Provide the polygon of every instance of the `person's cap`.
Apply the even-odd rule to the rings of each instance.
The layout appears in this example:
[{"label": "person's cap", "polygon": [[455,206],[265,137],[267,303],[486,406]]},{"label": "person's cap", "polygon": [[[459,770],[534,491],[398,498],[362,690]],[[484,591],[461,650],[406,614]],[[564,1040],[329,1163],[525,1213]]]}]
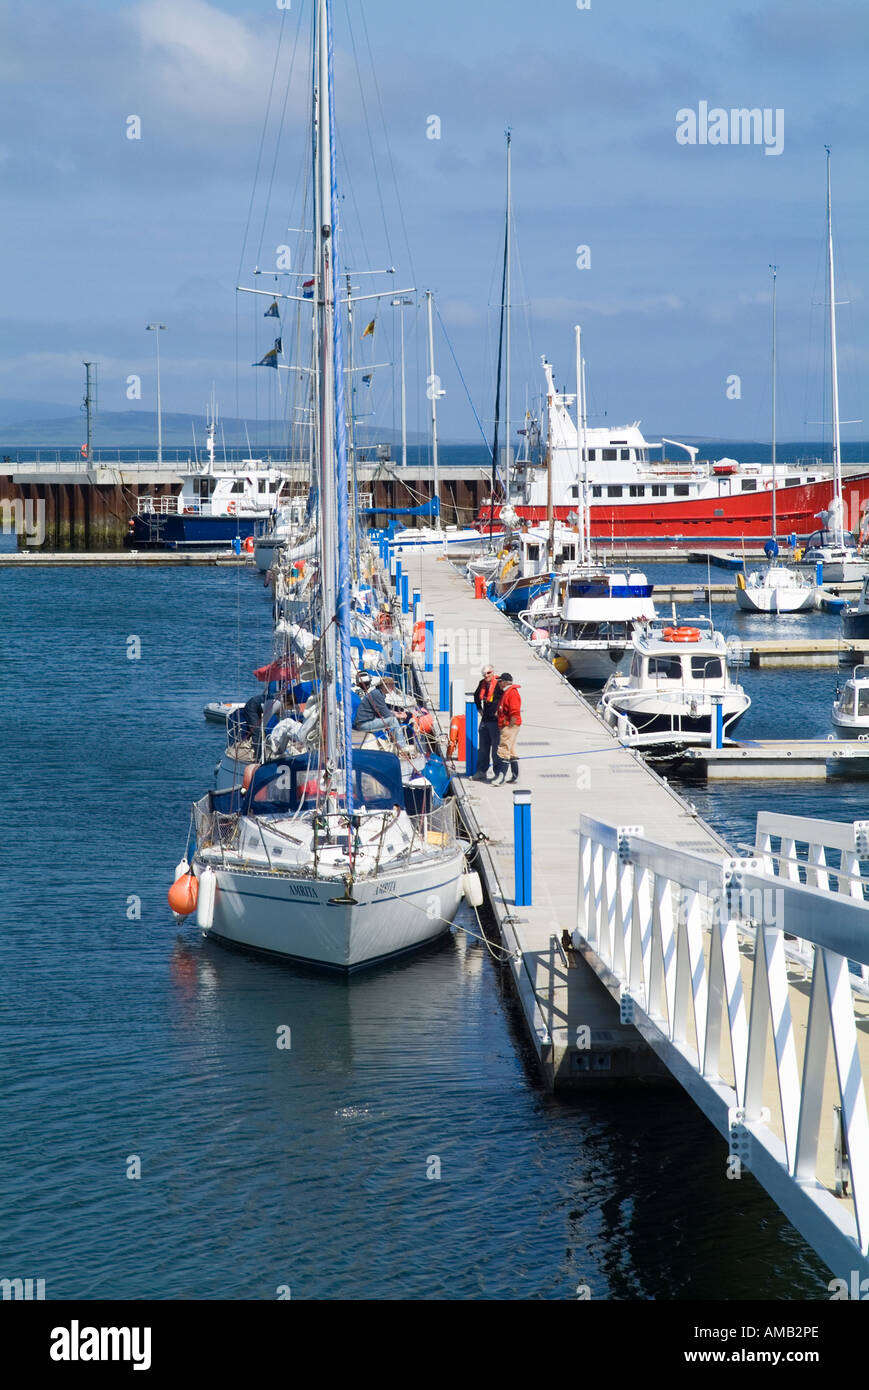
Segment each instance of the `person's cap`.
[{"label": "person's cap", "polygon": [[369,673],[365,671],[360,671],[357,675],[357,684],[362,685],[370,684],[371,680],[371,677]]},{"label": "person's cap", "polygon": [[503,673],[497,678],[501,681],[512,683],[513,679],[512,675],[509,673]]}]

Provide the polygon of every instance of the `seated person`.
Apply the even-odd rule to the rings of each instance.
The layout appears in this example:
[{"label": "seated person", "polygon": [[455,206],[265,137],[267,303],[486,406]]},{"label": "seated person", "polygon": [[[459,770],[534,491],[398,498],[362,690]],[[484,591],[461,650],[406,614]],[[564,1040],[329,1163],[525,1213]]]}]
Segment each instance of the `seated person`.
[{"label": "seated person", "polygon": [[385,696],[394,684],[389,677],[383,677],[380,683],[380,688],[373,686],[367,673],[361,672],[357,678],[357,683],[363,695],[353,720],[353,730],[365,732],[375,732],[387,730],[397,737],[401,727],[398,717],[393,713],[386,701]]}]

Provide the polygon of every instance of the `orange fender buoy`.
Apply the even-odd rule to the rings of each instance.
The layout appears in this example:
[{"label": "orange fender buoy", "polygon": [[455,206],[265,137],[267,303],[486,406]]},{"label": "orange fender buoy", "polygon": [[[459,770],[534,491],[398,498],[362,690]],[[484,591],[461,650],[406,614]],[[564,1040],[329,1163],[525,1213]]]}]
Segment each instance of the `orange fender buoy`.
[{"label": "orange fender buoy", "polygon": [[433,730],[434,725],[432,716],[430,712],[426,710],[422,710],[414,714],[413,719],[413,723],[416,730],[421,733],[430,734]]},{"label": "orange fender buoy", "polygon": [[168,900],[170,908],[180,916],[188,916],[196,909],[198,898],[198,881],[192,873],[182,875],[173,883],[168,892]]},{"label": "orange fender buoy", "polygon": [[412,651],[424,651],[426,646],[425,623],[423,620],[419,620],[413,625],[412,644]]},{"label": "orange fender buoy", "polygon": [[243,549],[248,554],[253,554],[255,547],[255,543],[253,537],[248,536],[243,543]]},{"label": "orange fender buoy", "polygon": [[255,773],[261,765],[253,763],[246,767],[243,775],[242,790],[246,792],[249,788]]},{"label": "orange fender buoy", "polygon": [[451,719],[447,752],[447,758],[455,758],[457,754],[461,758],[465,756],[465,717],[457,715]]}]

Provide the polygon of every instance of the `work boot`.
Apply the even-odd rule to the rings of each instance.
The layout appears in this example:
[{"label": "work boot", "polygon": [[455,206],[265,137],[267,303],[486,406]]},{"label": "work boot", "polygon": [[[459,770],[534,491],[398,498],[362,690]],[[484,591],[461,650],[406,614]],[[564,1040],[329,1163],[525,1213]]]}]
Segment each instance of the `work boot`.
[{"label": "work boot", "polygon": [[509,782],[514,782],[518,781],[519,773],[519,766],[517,760],[511,760],[510,769],[510,775],[505,779]]},{"label": "work boot", "polygon": [[479,772],[474,774],[473,774],[470,780],[474,780],[479,782],[488,783],[488,778],[487,773],[483,772]]},{"label": "work boot", "polygon": [[496,774],[493,780],[491,785],[496,786],[500,786],[504,784],[505,780],[505,776],[504,771]]}]

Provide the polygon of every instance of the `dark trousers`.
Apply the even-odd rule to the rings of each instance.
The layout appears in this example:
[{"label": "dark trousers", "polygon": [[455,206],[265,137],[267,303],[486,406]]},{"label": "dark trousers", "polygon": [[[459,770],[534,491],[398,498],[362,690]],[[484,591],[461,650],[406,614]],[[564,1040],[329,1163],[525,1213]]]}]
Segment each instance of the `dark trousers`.
[{"label": "dark trousers", "polygon": [[478,747],[476,767],[475,771],[476,775],[483,775],[487,773],[491,757],[494,770],[495,764],[496,752],[500,736],[500,731],[496,720],[489,720],[481,719],[478,725]]}]

